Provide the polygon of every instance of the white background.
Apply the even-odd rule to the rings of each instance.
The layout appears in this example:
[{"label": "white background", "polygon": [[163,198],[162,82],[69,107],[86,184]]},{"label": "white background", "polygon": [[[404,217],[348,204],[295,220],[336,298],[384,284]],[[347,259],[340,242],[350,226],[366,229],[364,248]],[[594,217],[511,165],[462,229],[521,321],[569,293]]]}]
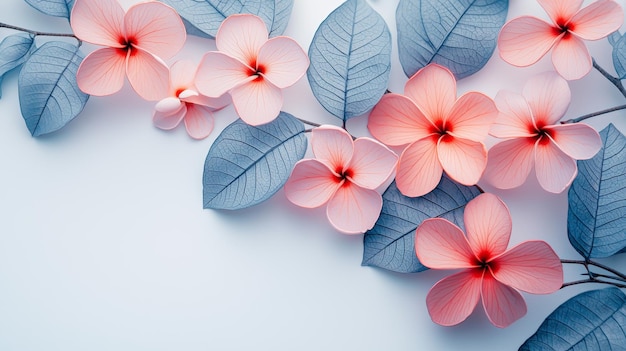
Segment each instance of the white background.
[{"label": "white background", "polygon": [[[282,191],[260,206],[236,212],[202,210],[202,179],[204,159],[218,132],[235,119],[232,107],[216,114],[216,131],[204,141],[192,141],[181,127],[170,133],[154,128],[151,121],[153,104],[140,100],[128,86],[113,96],[91,99],[83,113],[59,133],[32,139],[20,115],[16,71],[4,79],[0,104],[0,350],[419,350],[514,350],[534,332],[544,318],[562,302],[591,285],[568,288],[547,296],[525,295],[529,311],[525,317],[507,329],[497,329],[488,322],[481,307],[462,325],[445,328],[432,323],[425,308],[425,296],[432,285],[450,272],[431,271],[415,275],[403,275],[361,265],[362,236],[347,236],[334,232],[326,220],[324,209],[304,210],[289,204]],[[529,239],[543,239],[550,243],[562,258],[579,259],[566,238],[567,194],[553,195],[542,191],[533,176],[522,188],[501,192],[481,183],[482,187],[501,196],[511,209],[514,225],[511,245]],[[502,88],[520,91],[527,77],[552,68],[548,58],[529,68],[517,69],[503,62],[496,54],[481,72],[459,82],[459,94],[469,90],[481,91],[492,97]],[[623,96],[595,70],[582,80],[571,82],[573,100],[567,119],[624,103]],[[287,32],[307,50],[318,24],[342,2],[338,0],[296,0]],[[39,30],[69,32],[67,21],[42,15],[20,0],[0,1],[0,21]],[[323,123],[340,124],[316,102],[305,78],[285,92],[284,110],[302,118]],[[397,58],[394,15],[398,0],[371,0],[371,4],[385,17],[394,37],[394,55],[390,90],[400,93],[406,80]],[[190,38],[180,57],[198,58],[215,47],[211,40]],[[509,19],[526,13],[548,18],[535,1],[511,0]],[[589,45],[600,64],[613,73],[609,43],[605,40]],[[618,112],[590,121],[599,131],[610,121],[626,133],[626,112]],[[363,117],[349,121],[349,129],[358,136],[366,133]],[[605,261],[626,271],[626,259],[623,255]],[[567,267],[566,281],[579,279],[581,270]],[[3,36],[14,32],[2,29]]]}]

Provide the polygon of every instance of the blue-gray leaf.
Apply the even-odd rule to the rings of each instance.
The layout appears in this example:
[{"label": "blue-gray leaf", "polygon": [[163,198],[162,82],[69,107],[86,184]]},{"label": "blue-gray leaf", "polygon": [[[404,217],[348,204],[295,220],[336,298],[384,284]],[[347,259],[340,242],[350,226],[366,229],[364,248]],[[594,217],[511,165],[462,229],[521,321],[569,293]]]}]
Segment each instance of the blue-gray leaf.
[{"label": "blue-gray leaf", "polygon": [[70,18],[72,8],[75,0],[24,0],[34,8],[45,14],[58,17],[64,17],[68,19]]},{"label": "blue-gray leaf", "polygon": [[53,41],[44,43],[41,47],[34,51],[22,67],[18,80],[18,90],[22,115],[31,134],[37,136],[55,131],[63,127],[82,111],[89,97],[79,89],[76,80],[76,72],[84,57],[77,45],[64,42]]},{"label": "blue-gray leaf", "polygon": [[197,32],[203,32],[205,37],[214,38],[223,20],[229,16],[234,14],[247,13],[256,15],[263,19],[269,31],[270,37],[278,36],[283,34],[287,26],[293,6],[294,0],[235,0],[231,1],[215,0],[163,0],[161,1],[175,8],[180,15],[185,21],[186,26],[190,34],[200,34]]},{"label": "blue-gray leaf", "polygon": [[611,256],[626,247],[626,138],[611,124],[600,133],[604,145],[597,155],[588,160],[578,161],[578,174],[573,182],[568,194],[569,207],[568,212],[568,237],[574,248],[585,258],[595,258]]},{"label": "blue-gray leaf", "polygon": [[414,244],[416,228],[426,219],[439,217],[447,219],[463,228],[463,212],[466,204],[481,193],[476,186],[467,187],[456,183],[444,175],[439,184],[432,192],[421,197],[411,198],[404,196],[397,188],[395,182],[383,193],[383,207],[379,219],[371,230],[365,233],[364,240],[364,249],[362,265],[375,266],[392,271],[404,273],[412,273],[427,270],[416,257]]},{"label": "blue-gray leaf", "polygon": [[387,89],[391,65],[391,36],[388,28],[382,17],[368,5],[365,0],[348,0],[328,16],[317,29],[309,49],[310,66],[307,73],[309,82],[314,95],[323,107],[333,115],[345,121],[351,118],[366,113],[379,101]]},{"label": "blue-gray leaf", "polygon": [[535,333],[520,347],[519,351],[559,351],[564,350],[597,351],[622,351],[626,349],[626,296],[618,288],[613,287],[604,289],[584,292],[568,300],[551,313]]},{"label": "blue-gray leaf", "polygon": [[[17,34],[6,37],[0,44],[0,85],[3,78],[6,73],[20,66],[27,60],[34,45],[33,37],[25,34]],[[0,92],[0,98],[1,96],[1,90]]]},{"label": "blue-gray leaf", "polygon": [[226,127],[213,144],[210,149],[205,162],[203,181],[204,191],[204,208],[232,210],[246,208],[267,200],[285,184],[296,162],[303,158],[307,148],[307,139],[304,133],[304,125],[289,113],[281,112],[276,120],[267,124],[259,126],[250,126],[239,120]]},{"label": "blue-gray leaf", "polygon": [[471,75],[481,69],[487,62],[492,55],[496,45],[498,34],[506,19],[508,8],[508,0],[400,0],[396,15],[398,35],[398,46],[400,60],[405,73],[409,77],[430,63],[435,63],[448,67],[458,79]]},{"label": "blue-gray leaf", "polygon": [[612,57],[614,66],[619,79],[626,79],[626,37],[618,33],[620,32],[613,32],[609,37],[609,41],[613,47]]}]

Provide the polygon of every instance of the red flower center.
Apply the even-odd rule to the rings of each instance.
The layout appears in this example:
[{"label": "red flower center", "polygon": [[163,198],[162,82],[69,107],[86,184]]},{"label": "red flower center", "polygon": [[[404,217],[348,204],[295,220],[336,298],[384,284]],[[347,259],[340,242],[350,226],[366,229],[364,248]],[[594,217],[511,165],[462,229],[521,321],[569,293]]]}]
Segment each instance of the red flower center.
[{"label": "red flower center", "polygon": [[253,80],[255,81],[259,81],[263,79],[263,74],[267,73],[266,72],[266,68],[265,66],[261,64],[257,64],[256,62],[251,62],[250,67],[256,67],[256,69],[250,69],[249,72],[249,76],[255,76],[257,77]]},{"label": "red flower center", "polygon": [[121,38],[118,38],[118,43],[123,46],[123,47],[119,49],[123,55],[126,55],[129,51],[131,55],[132,55],[137,51],[132,49],[137,45],[137,41],[136,38],[132,37],[127,38],[123,37],[119,37]]},{"label": "red flower center", "polygon": [[574,29],[574,25],[572,23],[568,23],[565,19],[561,18],[558,18],[556,22],[557,26],[553,28],[555,33],[555,35],[560,36],[558,35],[563,35],[563,39],[567,39],[571,35],[571,31],[575,30]]},{"label": "red flower center", "polygon": [[497,271],[498,267],[497,262],[491,260],[491,255],[490,253],[486,251],[482,251],[476,258],[472,265],[474,265],[479,267],[481,272],[488,269],[495,273]]},{"label": "red flower center", "polygon": [[335,176],[335,181],[338,183],[344,182],[343,185],[345,186],[349,184],[349,181],[345,181],[348,180],[353,176],[353,171],[350,169],[343,170],[341,167],[337,167],[335,171],[336,175]]}]

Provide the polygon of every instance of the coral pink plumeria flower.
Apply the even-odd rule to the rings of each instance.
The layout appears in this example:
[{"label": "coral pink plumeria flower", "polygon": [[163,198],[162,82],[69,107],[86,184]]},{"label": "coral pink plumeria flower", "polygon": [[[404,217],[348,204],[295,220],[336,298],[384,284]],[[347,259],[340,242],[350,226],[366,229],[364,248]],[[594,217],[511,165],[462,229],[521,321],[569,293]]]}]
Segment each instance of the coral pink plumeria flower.
[{"label": "coral pink plumeria flower", "polygon": [[441,280],[432,287],[426,298],[428,310],[433,321],[444,326],[455,325],[465,320],[472,312],[481,298],[484,309],[491,323],[498,327],[506,327],[526,314],[526,304],[518,290],[536,294],[548,294],[557,291],[563,284],[563,271],[560,259],[547,243],[540,241],[527,241],[507,250],[512,226],[510,214],[505,204],[494,195],[486,193],[478,196],[467,204],[464,213],[464,222],[467,232],[467,237],[457,226],[445,219],[439,218],[425,220],[417,229],[415,243],[417,256],[421,263],[430,268],[437,269],[464,269]]},{"label": "coral pink plumeria flower", "polygon": [[355,140],[343,129],[332,126],[322,126],[312,130],[311,145],[315,158],[298,161],[285,187],[286,196],[291,202],[301,207],[314,208],[327,204],[327,216],[331,224],[341,232],[349,234],[363,233],[374,226],[382,208],[382,198],[376,189],[386,182],[392,174],[397,161],[397,156],[385,146],[371,138],[359,138]]},{"label": "coral pink plumeria flower", "polygon": [[305,73],[309,64],[308,57],[296,41],[287,37],[276,37],[268,40],[268,31],[263,21],[257,16],[246,14],[229,16],[221,25],[216,35],[216,45],[219,52],[208,52],[199,66],[197,85],[202,94],[212,97],[218,97],[230,91],[235,109],[243,121],[251,125],[258,125],[268,123],[277,117],[283,104],[282,89],[295,84]]},{"label": "coral pink plumeria flower", "polygon": [[624,15],[622,9],[616,2],[609,0],[599,0],[581,9],[583,0],[537,0],[549,15],[552,23],[530,16],[523,16],[512,20],[503,27],[499,36],[498,43],[500,56],[509,63],[518,66],[528,66],[533,64],[543,57],[553,46],[552,61],[555,68],[560,75],[569,80],[583,78],[592,68],[592,59],[583,40],[598,40],[619,29],[623,22]]},{"label": "coral pink plumeria flower", "polygon": [[153,119],[155,125],[159,128],[166,130],[172,129],[179,125],[183,120],[188,134],[195,139],[202,139],[208,136],[213,129],[214,123],[213,111],[222,108],[230,103],[230,98],[227,93],[223,97],[215,99],[207,97],[199,94],[195,86],[196,70],[197,66],[191,62],[186,60],[182,60],[174,63],[169,71],[169,76],[166,77],[169,84],[161,89],[168,91],[168,95],[162,99],[156,104]]},{"label": "coral pink plumeria flower", "polygon": [[495,145],[489,150],[489,159],[484,178],[496,187],[505,189],[517,187],[524,183],[534,165],[537,178],[541,186],[549,192],[560,193],[570,185],[577,173],[576,160],[592,158],[603,145],[600,136],[594,129],[584,123],[564,124],[557,124],[568,109],[571,95],[567,82],[554,72],[548,72],[530,78],[524,86],[522,95],[506,91],[500,91],[496,97],[496,103],[500,113],[491,130],[492,135],[506,140]]},{"label": "coral pink plumeria flower", "polygon": [[146,100],[156,101],[165,93],[158,88],[163,86],[162,81],[168,68],[162,60],[171,58],[183,47],[186,37],[186,32],[182,21],[174,9],[160,2],[147,2],[134,5],[125,12],[117,0],[76,0],[71,15],[71,26],[76,36],[82,40],[106,47],[97,50],[87,56],[79,67],[77,74],[77,81],[81,90],[88,94],[99,96],[109,95],[121,90],[126,74],[135,91]]},{"label": "coral pink plumeria flower", "polygon": [[487,151],[483,143],[489,132],[490,126],[497,116],[497,110],[492,100],[485,95],[475,92],[466,93],[457,100],[456,95],[456,81],[453,75],[448,69],[438,65],[430,64],[416,73],[405,85],[404,95],[396,94],[386,94],[374,108],[369,118],[368,127],[373,136],[387,145],[398,146],[409,144],[401,155],[397,167],[396,182],[399,190],[405,195],[413,197],[424,195],[433,190],[439,182],[444,171],[453,179],[461,184],[472,185],[479,181],[487,162]]}]

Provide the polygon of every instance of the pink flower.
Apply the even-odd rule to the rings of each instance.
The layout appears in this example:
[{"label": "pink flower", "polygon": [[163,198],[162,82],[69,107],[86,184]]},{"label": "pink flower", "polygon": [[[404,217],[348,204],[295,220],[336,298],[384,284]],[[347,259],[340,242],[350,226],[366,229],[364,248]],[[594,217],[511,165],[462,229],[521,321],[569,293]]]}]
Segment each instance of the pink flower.
[{"label": "pink flower", "polygon": [[499,188],[514,188],[524,183],[534,165],[537,178],[541,186],[549,192],[560,193],[570,185],[577,173],[576,160],[592,158],[603,145],[600,136],[594,129],[582,123],[568,124],[557,124],[565,113],[570,103],[570,91],[567,82],[553,71],[531,77],[524,86],[522,95],[505,91],[498,93],[496,103],[500,113],[496,123],[492,126],[491,133],[494,137],[509,139],[493,146],[489,151],[489,159],[484,177],[489,182]]},{"label": "pink flower", "polygon": [[82,40],[106,47],[93,52],[84,59],[77,72],[77,81],[81,90],[88,94],[100,96],[113,94],[121,89],[126,74],[134,90],[144,99],[156,101],[165,93],[157,88],[164,85],[161,80],[167,77],[167,67],[161,59],[168,59],[175,55],[183,46],[186,38],[185,28],[178,14],[171,7],[159,2],[145,2],[130,7],[126,13],[116,0],[76,0],[71,17],[71,26],[76,36]]},{"label": "pink flower", "polygon": [[583,0],[537,0],[549,15],[552,23],[530,16],[523,16],[512,20],[503,27],[499,36],[498,43],[500,55],[506,62],[516,66],[528,66],[534,64],[540,59],[553,47],[552,60],[554,66],[558,73],[566,79],[570,80],[582,78],[591,70],[592,64],[591,57],[583,40],[598,40],[619,29],[623,22],[624,15],[622,9],[616,2],[609,0],[599,0],[581,9]]},{"label": "pink flower", "polygon": [[208,136],[211,132],[214,126],[213,111],[222,108],[230,103],[230,98],[227,93],[223,97],[215,99],[206,97],[199,94],[195,85],[196,71],[196,67],[192,62],[186,61],[176,61],[169,70],[169,74],[166,78],[169,84],[161,89],[167,91],[168,95],[162,99],[156,104],[153,119],[155,125],[159,128],[166,130],[172,129],[179,125],[183,119],[187,131],[190,136],[195,139],[202,139]]},{"label": "pink flower", "polygon": [[506,327],[526,314],[526,306],[523,298],[517,290],[538,294],[547,294],[557,291],[563,284],[563,271],[560,259],[547,243],[540,241],[527,241],[507,250],[512,226],[510,214],[505,204],[497,196],[485,193],[478,196],[467,204],[464,213],[464,222],[467,232],[467,237],[457,226],[445,219],[437,218],[426,220],[417,228],[415,242],[417,256],[421,263],[428,267],[436,269],[464,269],[437,282],[428,293],[426,301],[431,318],[436,323],[447,326],[455,325],[466,319],[473,311],[481,296],[484,309],[491,323],[498,327]]},{"label": "pink flower", "polygon": [[197,85],[201,93],[210,97],[218,97],[227,92],[231,94],[234,106],[241,119],[250,125],[258,125],[270,122],[277,117],[283,104],[282,89],[295,84],[305,73],[309,64],[308,58],[300,46],[293,39],[286,37],[276,37],[268,40],[268,32],[264,23],[259,17],[247,14],[233,15],[223,21],[216,35],[216,44],[219,52],[210,52],[205,55],[199,67]]},{"label": "pink flower", "polygon": [[285,186],[286,196],[291,202],[301,207],[316,208],[328,203],[327,216],[331,224],[339,231],[349,234],[362,233],[373,227],[382,209],[382,197],[376,190],[392,175],[398,157],[385,146],[370,138],[359,138],[355,140],[343,129],[332,126],[321,126],[312,131],[311,144],[315,159],[306,159],[298,162]]},{"label": "pink flower", "polygon": [[444,170],[452,179],[462,184],[473,185],[479,180],[487,162],[487,151],[483,143],[489,131],[489,127],[497,115],[497,110],[492,100],[483,94],[471,92],[456,99],[456,80],[449,70],[439,65],[431,64],[416,73],[405,85],[404,95],[394,94],[386,94],[373,110],[369,118],[368,127],[373,136],[387,145],[398,146],[409,144],[401,155],[398,163],[396,179],[398,189],[406,196],[415,197],[429,193],[437,186]]}]

